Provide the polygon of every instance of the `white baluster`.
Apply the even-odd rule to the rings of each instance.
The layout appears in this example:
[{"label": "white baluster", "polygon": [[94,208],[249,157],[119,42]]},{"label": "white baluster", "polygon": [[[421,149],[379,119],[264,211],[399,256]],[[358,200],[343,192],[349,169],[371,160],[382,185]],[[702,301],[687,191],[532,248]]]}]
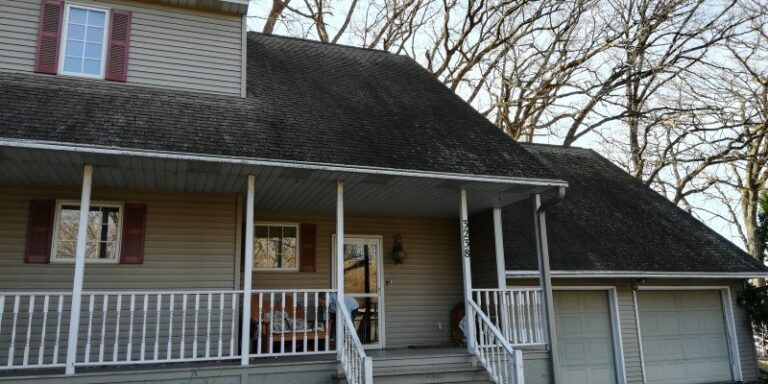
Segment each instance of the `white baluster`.
[{"label": "white baluster", "polygon": [[199,313],[200,295],[199,293],[195,295],[194,321],[193,345],[193,353],[192,351],[193,358],[197,358],[198,350],[198,330],[199,324],[198,326]]},{"label": "white baluster", "polygon": [[274,311],[275,306],[274,297],[274,292],[270,292],[270,304],[271,308],[270,313],[270,323],[268,324],[269,330],[269,335],[268,339],[269,347],[269,354],[273,353],[274,348],[273,347],[273,324],[275,320]]},{"label": "white baluster", "polygon": [[5,295],[0,295],[0,337],[2,334],[2,323],[3,317],[5,313]]},{"label": "white baluster", "polygon": [[261,354],[262,350],[262,342],[266,336],[262,334],[262,324],[263,318],[265,314],[263,310],[263,293],[258,293],[259,297],[258,304],[258,311],[259,315],[258,322],[258,327],[256,330],[256,335],[257,333],[256,339],[258,340],[257,345],[257,354]]},{"label": "white baluster", "polygon": [[129,319],[129,328],[128,337],[127,352],[126,361],[130,362],[132,359],[133,334],[134,326],[135,304],[135,294],[131,294],[130,298]]},{"label": "white baluster", "polygon": [[184,360],[185,354],[185,347],[186,329],[187,307],[187,295],[185,292],[182,296],[182,326],[181,330],[180,351],[180,358]]},{"label": "white baluster", "polygon": [[161,311],[162,299],[162,294],[157,294],[156,313],[155,341],[154,344],[154,356],[153,360],[157,361],[159,358],[159,342],[161,333],[160,326]]},{"label": "white baluster", "polygon": [[58,356],[60,340],[61,320],[62,320],[64,295],[59,295],[59,298],[57,312],[57,322],[55,336],[53,358],[53,364],[58,364]]},{"label": "white baluster", "polygon": [[117,362],[118,358],[119,350],[119,341],[120,327],[120,323],[122,308],[122,294],[117,294],[115,322],[115,332],[113,348],[113,362]]},{"label": "white baluster", "polygon": [[218,353],[217,355],[220,359],[223,355],[223,332],[224,310],[224,293],[220,293],[219,302],[219,320],[218,343]]},{"label": "white baluster", "polygon": [[304,327],[303,347],[302,349],[306,354],[307,350],[307,338],[308,318],[309,320],[308,313],[308,308],[307,306],[308,302],[308,298],[309,292],[304,292],[303,295],[303,313]]},{"label": "white baluster", "polygon": [[[46,334],[46,330],[49,307],[50,295],[44,295],[43,313],[42,324],[40,342],[38,353],[38,365],[43,365],[44,361],[44,357]],[[0,322],[2,319],[3,297],[0,297]],[[0,326],[0,332],[2,329]]]},{"label": "white baluster", "polygon": [[207,311],[207,315],[206,346],[206,350],[205,357],[208,358],[210,357],[210,353],[211,321],[212,301],[212,297],[211,293],[208,294]]},{"label": "white baluster", "polygon": [[105,347],[106,327],[107,322],[108,300],[109,296],[106,294],[103,295],[102,312],[102,325],[100,342],[99,351],[99,361],[100,363],[104,362]]},{"label": "white baluster", "polygon": [[[236,333],[236,326],[237,304],[237,297],[235,293],[233,293],[231,299],[231,316],[230,339],[230,357],[235,355],[234,347],[235,349],[235,342],[234,338]],[[250,324],[247,325],[250,326]]]},{"label": "white baluster", "polygon": [[[283,354],[285,353],[285,336],[286,332],[284,328],[280,334],[280,353]],[[285,303],[286,305],[285,296],[285,291],[284,291],[282,292],[281,293],[281,312],[282,312],[280,321],[282,325],[283,321],[283,314],[285,314]]]},{"label": "white baluster", "polygon": [[167,360],[172,360],[172,340],[173,330],[174,310],[174,306],[175,294],[170,294],[169,305],[169,330],[167,344]]},{"label": "white baluster", "polygon": [[145,361],[146,345],[147,323],[148,310],[149,300],[149,294],[145,292],[142,310],[143,311],[142,316],[142,329],[140,357],[140,361]]},{"label": "white baluster", "polygon": [[15,348],[16,330],[20,301],[19,295],[16,295],[14,300],[13,315],[11,334],[11,339],[9,349],[8,357],[8,361],[7,365],[10,367],[14,365],[14,356]]},{"label": "white baluster", "polygon": [[[319,292],[314,292],[314,317],[313,315],[314,323],[313,329],[314,333],[314,351],[317,352],[319,347],[319,334],[318,329],[320,324],[318,315],[319,297]],[[325,329],[326,335],[327,335],[329,331]],[[327,300],[327,293],[326,298]]]},{"label": "white baluster", "polygon": [[23,366],[28,366],[31,340],[32,322],[33,324],[35,302],[36,296],[34,295],[30,295],[28,303],[28,308],[27,329],[24,349],[22,363]]},{"label": "white baluster", "polygon": [[89,312],[88,319],[88,326],[86,336],[86,340],[84,361],[87,363],[90,361],[90,357],[92,333],[93,317],[94,307],[94,295],[90,293],[89,297],[88,314]]},{"label": "white baluster", "polygon": [[[297,319],[296,315],[297,307],[297,295],[296,291],[293,292],[292,307],[293,317],[292,319],[293,323],[291,324],[296,324],[296,319]],[[291,351],[292,353],[296,353],[296,331],[292,329],[291,332],[292,345],[292,349]]]}]

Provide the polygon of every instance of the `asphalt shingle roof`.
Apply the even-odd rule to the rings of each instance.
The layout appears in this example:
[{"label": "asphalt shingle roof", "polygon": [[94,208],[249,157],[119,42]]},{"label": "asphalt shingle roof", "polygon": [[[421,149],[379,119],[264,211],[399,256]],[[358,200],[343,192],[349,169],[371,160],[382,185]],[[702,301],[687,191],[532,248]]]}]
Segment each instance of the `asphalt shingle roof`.
[{"label": "asphalt shingle roof", "polygon": [[248,33],[247,98],[210,95],[46,75],[0,73],[0,137],[202,154],[452,173],[512,177],[550,178],[551,172],[410,58],[384,52],[253,33]]},{"label": "asphalt shingle roof", "polygon": [[[554,172],[555,176],[569,182],[566,198],[547,211],[547,231],[552,271],[634,271],[657,272],[743,272],[768,271],[766,267],[701,222],[637,180],[612,163],[595,152],[587,149],[526,144],[522,146]],[[505,208],[503,214],[504,242],[507,270],[537,270],[531,201],[526,201]]]}]

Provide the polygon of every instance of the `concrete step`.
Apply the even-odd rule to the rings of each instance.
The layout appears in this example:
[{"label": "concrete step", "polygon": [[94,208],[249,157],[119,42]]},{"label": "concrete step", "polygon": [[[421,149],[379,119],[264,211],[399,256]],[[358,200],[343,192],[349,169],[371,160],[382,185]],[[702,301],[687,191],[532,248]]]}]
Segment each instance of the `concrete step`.
[{"label": "concrete step", "polygon": [[[475,357],[466,353],[439,353],[431,354],[427,351],[416,355],[404,356],[400,355],[386,356],[373,356],[373,369],[374,383],[379,384],[486,384],[491,382],[483,367],[478,365]],[[344,377],[336,377],[333,382],[337,384],[348,384]]]}]

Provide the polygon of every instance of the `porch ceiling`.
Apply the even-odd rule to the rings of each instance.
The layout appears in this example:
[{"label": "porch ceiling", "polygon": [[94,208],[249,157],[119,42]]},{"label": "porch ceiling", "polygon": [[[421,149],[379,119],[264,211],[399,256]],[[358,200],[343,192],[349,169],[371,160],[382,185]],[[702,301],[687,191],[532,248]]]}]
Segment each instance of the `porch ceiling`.
[{"label": "porch ceiling", "polygon": [[245,193],[247,175],[252,174],[256,177],[255,205],[257,210],[273,212],[331,213],[335,211],[335,180],[345,180],[345,213],[352,214],[411,216],[457,217],[459,209],[458,189],[465,188],[468,192],[470,214],[496,207],[501,207],[547,189],[551,186],[480,181],[457,180],[449,178],[428,177],[344,171],[238,163],[95,153],[76,151],[0,146],[0,185],[38,185],[79,188],[82,180],[82,168],[84,164],[94,165],[93,185],[95,191],[102,189],[119,189],[188,192]]}]

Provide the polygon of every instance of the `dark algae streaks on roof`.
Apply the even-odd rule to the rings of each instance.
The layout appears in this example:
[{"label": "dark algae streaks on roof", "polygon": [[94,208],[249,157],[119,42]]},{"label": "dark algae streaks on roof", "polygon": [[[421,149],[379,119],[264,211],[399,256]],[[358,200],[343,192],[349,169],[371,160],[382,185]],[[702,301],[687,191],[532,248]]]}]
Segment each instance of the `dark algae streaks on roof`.
[{"label": "dark algae streaks on roof", "polygon": [[[752,257],[708,227],[592,150],[542,145],[523,144],[524,148],[553,171],[556,177],[567,181],[569,185],[565,199],[547,211],[546,219],[552,271],[633,271],[656,272],[751,272],[768,270]],[[508,270],[537,270],[531,202],[522,202],[504,209],[503,216],[505,250],[509,256],[506,260]]]},{"label": "dark algae streaks on roof", "polygon": [[379,51],[252,33],[248,33],[247,97],[221,96],[45,75],[0,74],[0,137],[61,142],[122,148],[372,167],[491,176],[545,178],[552,176],[547,169],[414,61],[406,57]]}]

